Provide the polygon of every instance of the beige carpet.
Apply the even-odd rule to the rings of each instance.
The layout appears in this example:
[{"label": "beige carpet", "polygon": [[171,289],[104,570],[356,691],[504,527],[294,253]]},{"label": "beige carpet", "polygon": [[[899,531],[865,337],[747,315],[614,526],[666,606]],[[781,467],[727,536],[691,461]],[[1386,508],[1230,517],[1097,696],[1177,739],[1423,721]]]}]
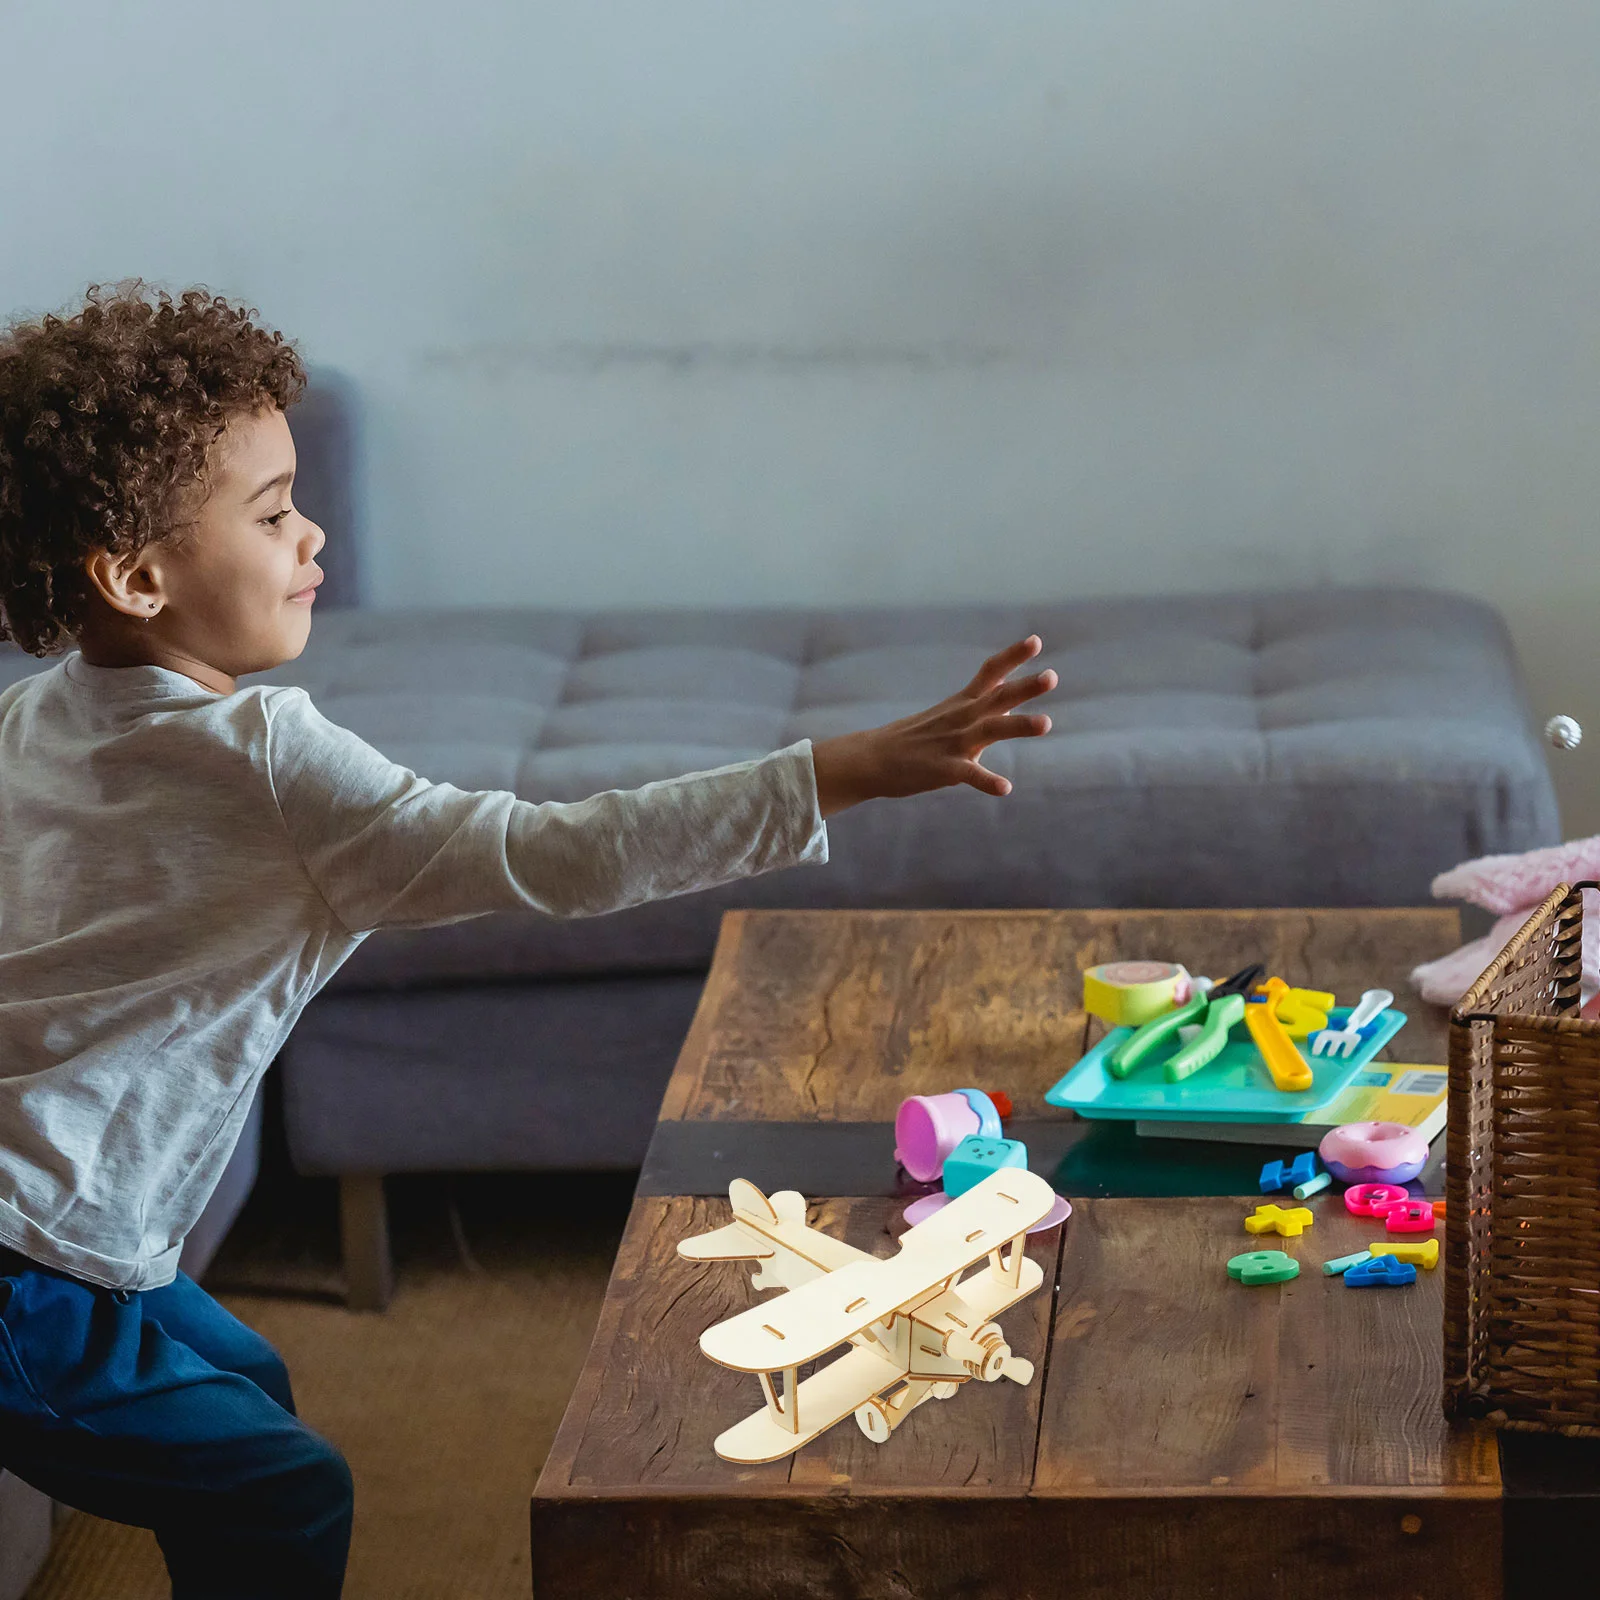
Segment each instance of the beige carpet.
[{"label": "beige carpet", "polygon": [[[287,1360],[302,1417],[341,1447],[353,1468],[357,1501],[346,1600],[527,1600],[530,1590],[527,1500],[587,1350],[629,1200],[631,1179],[482,1176],[392,1179],[389,1186],[398,1280],[394,1302],[385,1314],[352,1313],[337,1304],[336,1198],[332,1182],[294,1178],[281,1172],[266,1175],[205,1282],[221,1303],[272,1341]],[[73,1514],[27,1600],[165,1600],[170,1593],[159,1550],[148,1532]]]}]

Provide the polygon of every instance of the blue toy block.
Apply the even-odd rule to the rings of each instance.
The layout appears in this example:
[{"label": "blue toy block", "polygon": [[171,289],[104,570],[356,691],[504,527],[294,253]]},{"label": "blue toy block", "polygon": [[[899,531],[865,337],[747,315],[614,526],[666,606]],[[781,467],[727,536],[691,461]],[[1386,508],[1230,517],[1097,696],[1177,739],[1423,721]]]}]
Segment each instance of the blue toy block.
[{"label": "blue toy block", "polygon": [[944,1192],[952,1199],[968,1191],[995,1171],[1011,1168],[1027,1168],[1027,1148],[1022,1142],[1010,1139],[986,1137],[980,1134],[969,1136],[961,1141],[946,1159],[943,1169]]},{"label": "blue toy block", "polygon": [[1307,1150],[1287,1163],[1281,1160],[1275,1160],[1267,1163],[1262,1167],[1259,1180],[1260,1192],[1265,1194],[1292,1188],[1300,1184],[1308,1183],[1317,1175],[1318,1163],[1316,1152]]},{"label": "blue toy block", "polygon": [[1350,1267],[1343,1275],[1346,1286],[1401,1286],[1415,1283],[1418,1270],[1413,1264],[1401,1261],[1391,1256],[1376,1256]]}]

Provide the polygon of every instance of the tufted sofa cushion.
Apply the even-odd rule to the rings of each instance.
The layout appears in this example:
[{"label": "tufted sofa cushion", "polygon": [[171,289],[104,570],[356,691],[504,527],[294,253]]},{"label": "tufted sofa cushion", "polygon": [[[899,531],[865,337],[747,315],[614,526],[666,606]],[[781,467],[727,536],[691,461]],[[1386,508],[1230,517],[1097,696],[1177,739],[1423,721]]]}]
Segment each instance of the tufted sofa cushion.
[{"label": "tufted sofa cushion", "polygon": [[[300,659],[248,681],[301,684],[325,713],[426,778],[561,801],[747,758],[807,736],[817,740],[913,712],[963,685],[985,653],[1036,630],[1062,683],[1046,703],[1055,727],[1047,738],[994,747],[988,760],[1017,784],[1003,802],[964,789],[860,807],[830,822],[832,862],[587,922],[558,923],[523,912],[371,937],[332,982],[345,989],[497,978],[699,969],[707,962],[721,911],[733,906],[1165,906],[1419,903],[1435,873],[1471,855],[1544,846],[1559,838],[1554,794],[1501,620],[1484,604],[1440,593],[1349,590],[948,608],[570,613],[521,609],[325,613]],[[38,664],[0,659],[0,682]]]}]

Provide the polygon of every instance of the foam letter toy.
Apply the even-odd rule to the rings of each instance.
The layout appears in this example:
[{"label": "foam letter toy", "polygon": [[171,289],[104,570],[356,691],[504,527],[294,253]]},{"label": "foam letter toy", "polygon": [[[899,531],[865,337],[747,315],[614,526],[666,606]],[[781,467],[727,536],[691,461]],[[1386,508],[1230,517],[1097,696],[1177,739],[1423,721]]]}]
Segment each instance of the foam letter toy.
[{"label": "foam letter toy", "polygon": [[1422,1241],[1403,1243],[1375,1243],[1369,1246],[1369,1254],[1374,1257],[1391,1256],[1400,1261],[1420,1266],[1425,1270],[1434,1270],[1438,1264],[1440,1249],[1437,1237]]},{"label": "foam letter toy", "polygon": [[1415,1265],[1397,1260],[1391,1256],[1376,1256],[1351,1267],[1344,1273],[1344,1283],[1350,1287],[1373,1286],[1402,1286],[1416,1282],[1417,1270]]},{"label": "foam letter toy", "polygon": [[1255,1234],[1274,1232],[1285,1237],[1296,1237],[1315,1222],[1313,1214],[1308,1208],[1296,1207],[1286,1210],[1274,1204],[1270,1204],[1257,1207],[1253,1215],[1245,1219],[1245,1231]]},{"label": "foam letter toy", "polygon": [[1296,1277],[1300,1269],[1298,1261],[1279,1250],[1261,1250],[1241,1254],[1230,1259],[1227,1264],[1228,1276],[1249,1286],[1287,1281]]},{"label": "foam letter toy", "polygon": [[1383,1215],[1392,1206],[1411,1199],[1408,1191],[1394,1184],[1368,1183],[1354,1185],[1346,1190],[1344,1199],[1347,1210],[1353,1215],[1372,1216]]},{"label": "foam letter toy", "polygon": [[1386,1231],[1390,1233],[1418,1233],[1431,1232],[1435,1226],[1433,1207],[1427,1200],[1409,1200],[1389,1208],[1384,1212]]},{"label": "foam letter toy", "polygon": [[1277,1160],[1266,1163],[1261,1170],[1259,1182],[1261,1193],[1271,1193],[1309,1183],[1317,1177],[1317,1157],[1314,1151],[1306,1151],[1294,1158],[1292,1162]]}]

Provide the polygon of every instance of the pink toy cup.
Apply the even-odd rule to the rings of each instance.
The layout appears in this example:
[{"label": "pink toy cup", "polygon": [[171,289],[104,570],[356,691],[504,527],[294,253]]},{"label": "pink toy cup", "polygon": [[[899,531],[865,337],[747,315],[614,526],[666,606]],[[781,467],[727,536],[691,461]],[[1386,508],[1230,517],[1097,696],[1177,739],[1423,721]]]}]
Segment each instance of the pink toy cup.
[{"label": "pink toy cup", "polygon": [[980,1131],[980,1120],[970,1101],[962,1094],[953,1092],[929,1096],[912,1096],[901,1103],[895,1121],[896,1157],[910,1175],[918,1181],[930,1182],[939,1178],[946,1159],[962,1140]]}]

